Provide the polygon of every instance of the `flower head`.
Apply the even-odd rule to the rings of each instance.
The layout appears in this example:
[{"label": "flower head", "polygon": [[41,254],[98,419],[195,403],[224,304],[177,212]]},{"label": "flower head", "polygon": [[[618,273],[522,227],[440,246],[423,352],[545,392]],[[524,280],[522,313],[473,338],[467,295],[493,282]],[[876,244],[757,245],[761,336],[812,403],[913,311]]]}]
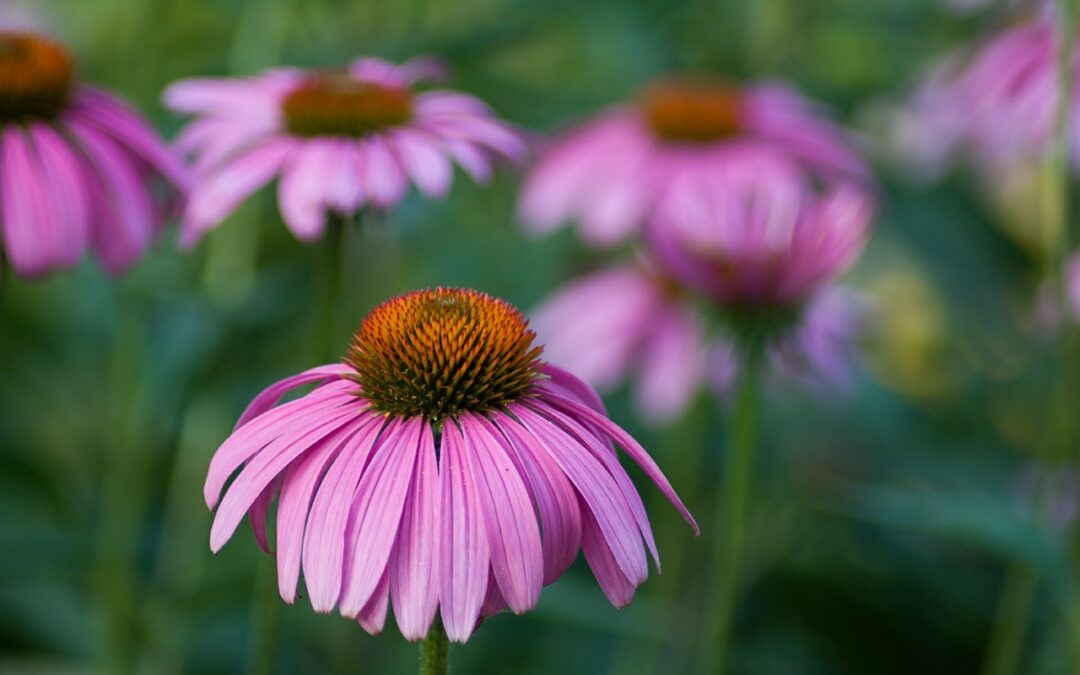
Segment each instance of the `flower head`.
[{"label": "flower head", "polygon": [[520,160],[525,148],[523,140],[479,99],[450,90],[417,90],[418,81],[439,73],[437,65],[419,58],[399,66],[376,58],[359,58],[346,69],[314,71],[278,68],[250,78],[184,80],[174,84],[165,92],[165,102],[176,111],[197,116],[176,141],[180,150],[193,156],[198,179],[183,219],[182,244],[191,246],[226,218],[244,199],[278,176],[279,207],[287,226],[299,240],[313,240],[321,237],[328,212],[348,217],[364,207],[389,208],[405,197],[410,180],[427,197],[442,197],[450,188],[453,161],[479,182],[488,180],[494,155]]},{"label": "flower head", "polygon": [[[607,418],[595,391],[571,374],[545,363],[523,316],[509,304],[477,291],[435,288],[391,299],[371,312],[360,325],[344,363],[319,367],[276,383],[257,396],[213,458],[205,486],[206,503],[217,510],[210,537],[213,551],[224,545],[246,513],[250,514],[258,541],[266,548],[266,517],[270,500],[277,495],[277,563],[281,597],[293,603],[301,570],[314,609],[357,618],[368,632],[380,632],[391,602],[401,633],[411,640],[425,636],[438,610],[450,640],[465,641],[482,618],[506,607],[519,614],[535,606],[542,586],[559,578],[582,550],[606,596],[618,607],[628,603],[647,574],[646,547],[656,560],[655,544],[642,501],[614,453],[616,444],[631,456],[692,525],[694,521],[652,460],[635,440]],[[292,388],[317,382],[312,392],[279,406],[278,399]],[[237,475],[220,498],[228,478]]]},{"label": "flower head", "polygon": [[[31,278],[76,265],[88,249],[93,249],[107,270],[118,274],[144,254],[170,211],[170,205],[188,181],[185,172],[151,128],[126,105],[103,91],[79,83],[71,56],[61,45],[36,33],[0,30],[0,224],[3,236],[3,253],[17,273]],[[164,193],[156,188],[159,183],[168,186]]]},{"label": "flower head", "polygon": [[650,241],[667,268],[683,282],[707,293],[722,309],[733,316],[784,319],[788,312],[798,310],[811,296],[831,282],[854,263],[864,246],[873,212],[872,202],[864,192],[840,184],[821,195],[807,188],[801,169],[778,154],[757,154],[754,161],[737,170],[731,167],[717,178],[726,189],[710,189],[707,184],[687,182],[677,185],[650,227]]},{"label": "flower head", "polygon": [[[722,396],[732,386],[738,366],[732,333],[708,320],[710,299],[679,283],[658,261],[640,258],[634,262],[619,264],[572,281],[550,294],[533,313],[535,329],[545,345],[545,357],[552,363],[572,371],[603,392],[632,378],[635,405],[649,423],[668,424],[682,415],[703,386]],[[863,335],[867,302],[850,290],[836,287],[823,291],[807,303],[795,327],[781,335],[768,348],[768,364],[776,373],[821,391],[841,388],[849,382],[856,341]]]},{"label": "flower head", "polygon": [[742,87],[711,79],[672,78],[648,85],[632,104],[616,106],[554,143],[528,177],[520,202],[520,217],[535,232],[547,232],[570,220],[579,220],[582,236],[593,245],[612,245],[639,229],[656,211],[663,209],[675,185],[690,182],[717,188],[716,174],[741,170],[760,153],[780,153],[803,170],[808,185],[814,182],[867,181],[869,173],[845,132],[821,115],[819,109],[785,86],[776,83]]},{"label": "flower head", "polygon": [[[907,105],[899,111],[892,129],[891,143],[902,157],[921,173],[938,174],[958,160],[968,161],[995,177],[1008,168],[1040,158],[1052,146],[1059,98],[1056,27],[1052,11],[1042,11],[1026,21],[1013,24],[983,43],[948,55],[933,66]],[[1074,122],[1071,127],[1074,162],[1078,157],[1080,131]],[[1080,89],[1070,93],[1074,120],[1079,108],[1075,105]]]}]

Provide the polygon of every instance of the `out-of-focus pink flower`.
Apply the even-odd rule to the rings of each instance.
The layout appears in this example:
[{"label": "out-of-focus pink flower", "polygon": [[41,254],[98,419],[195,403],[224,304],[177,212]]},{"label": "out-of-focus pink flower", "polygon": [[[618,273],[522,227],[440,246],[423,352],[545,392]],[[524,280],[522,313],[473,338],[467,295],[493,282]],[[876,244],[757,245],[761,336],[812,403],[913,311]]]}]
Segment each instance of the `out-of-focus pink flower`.
[{"label": "out-of-focus pink flower", "polygon": [[520,217],[531,232],[545,233],[572,219],[578,222],[582,237],[593,246],[610,245],[637,231],[654,212],[663,210],[676,185],[691,184],[700,186],[699,193],[723,188],[723,179],[716,175],[750,171],[759,153],[781,153],[804,171],[800,175],[809,182],[869,181],[869,172],[846,133],[823,115],[821,109],[782,84],[768,83],[742,89],[712,81],[677,79],[657,83],[645,90],[635,105],[618,105],[553,143],[526,180],[519,207]]},{"label": "out-of-focus pink flower", "polygon": [[[900,111],[892,132],[892,144],[900,155],[921,172],[939,173],[959,159],[969,161],[981,170],[999,172],[1012,165],[1041,157],[1052,145],[1059,98],[1057,71],[1057,34],[1052,12],[1044,11],[1024,22],[1014,24],[984,43],[949,55],[933,67],[906,107]],[[1080,125],[1071,125],[1071,146],[1074,163],[1080,156]],[[1071,93],[1074,120],[1080,120],[1075,111],[1078,92]]]},{"label": "out-of-focus pink flower", "polygon": [[718,304],[730,311],[762,311],[797,307],[846,271],[858,257],[866,241],[874,207],[868,194],[843,184],[819,194],[808,186],[802,169],[777,153],[758,153],[752,162],[718,172],[718,181],[725,189],[712,189],[704,183],[688,181],[674,186],[664,206],[649,227],[650,240],[666,269],[683,282],[705,292]]},{"label": "out-of-focus pink flower", "polygon": [[520,160],[525,152],[525,141],[476,97],[448,90],[417,91],[419,81],[440,71],[433,61],[418,58],[400,65],[365,56],[342,70],[308,72],[292,68],[272,70],[250,78],[183,80],[168,87],[163,99],[174,111],[197,116],[177,139],[178,149],[193,156],[197,180],[183,218],[182,245],[191,246],[223,220],[251,194],[278,176],[278,203],[286,224],[299,240],[310,241],[321,237],[328,211],[349,217],[363,207],[390,208],[405,196],[411,181],[426,197],[442,197],[450,187],[454,162],[480,183],[488,180],[495,155]]},{"label": "out-of-focus pink flower", "polygon": [[637,408],[650,420],[658,423],[667,422],[681,414],[706,378],[707,351],[704,326],[696,310],[675,284],[667,283],[655,268],[640,262],[631,262],[600,271],[574,281],[553,293],[533,314],[533,325],[545,346],[548,360],[578,375],[598,389],[611,389],[633,372],[637,380],[635,393]]},{"label": "out-of-focus pink flower", "polygon": [[[535,311],[533,324],[546,349],[548,361],[576,373],[596,388],[608,391],[629,378],[635,378],[635,405],[647,420],[656,424],[668,423],[682,414],[703,385],[719,395],[726,394],[735,379],[738,363],[733,337],[720,325],[709,326],[705,316],[709,300],[693,297],[691,289],[682,288],[655,264],[640,260],[601,270],[571,282],[556,291]],[[865,305],[856,293],[840,288],[830,288],[809,302],[796,325],[768,349],[769,366],[778,374],[817,387],[844,387],[849,381],[856,340],[863,334]]]},{"label": "out-of-focus pink flower", "polygon": [[[615,606],[628,604],[648,573],[648,555],[658,556],[642,500],[616,456],[615,445],[625,450],[696,530],[694,521],[652,459],[637,442],[607,417],[594,390],[575,376],[539,360],[542,350],[521,314],[506,303],[476,291],[439,289],[409,293],[381,304],[362,321],[343,364],[318,367],[276,383],[257,396],[212,459],[203,494],[216,513],[210,536],[211,549],[219,551],[247,514],[264,549],[269,502],[277,495],[277,561],[280,596],[293,603],[301,570],[313,608],[356,618],[372,634],[382,630],[391,601],[401,633],[411,641],[425,637],[438,610],[449,639],[464,643],[482,618],[507,607],[518,614],[535,607],[542,586],[558,580],[582,550],[604,593]],[[278,400],[291,389],[315,383],[315,390],[280,406]]]},{"label": "out-of-focus pink flower", "polygon": [[77,265],[88,250],[93,250],[107,271],[116,274],[128,268],[147,250],[187,183],[187,173],[147,123],[127,105],[104,91],[76,82],[73,60],[60,45],[42,36],[26,32],[0,31],[0,224],[3,236],[3,255],[18,274],[32,278]]},{"label": "out-of-focus pink flower", "polygon": [[1070,258],[1066,267],[1066,288],[1068,296],[1068,302],[1073,314],[1074,320],[1080,320],[1080,253],[1074,253]]}]

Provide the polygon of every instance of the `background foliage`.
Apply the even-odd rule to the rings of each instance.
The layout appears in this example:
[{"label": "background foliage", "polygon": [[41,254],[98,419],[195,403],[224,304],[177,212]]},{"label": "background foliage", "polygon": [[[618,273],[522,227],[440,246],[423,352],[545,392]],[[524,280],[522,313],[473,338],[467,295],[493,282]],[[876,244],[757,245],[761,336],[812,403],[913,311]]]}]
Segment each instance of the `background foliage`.
[{"label": "background foliage", "polygon": [[[1072,473],[1060,469],[1053,519],[1034,519],[1031,495],[1042,470],[1034,455],[1055,367],[1049,339],[1030,328],[1041,263],[1001,224],[1009,220],[962,174],[931,187],[900,179],[878,141],[882,102],[896,100],[933,56],[1002,22],[1001,11],[958,17],[930,0],[454,0],[56,0],[31,5],[78,54],[82,75],[135,101],[168,136],[181,124],[157,103],[162,87],[181,76],[249,73],[275,64],[336,65],[365,52],[399,59],[430,51],[453,65],[452,87],[474,91],[516,124],[544,132],[558,128],[632,92],[649,76],[677,70],[705,70],[738,79],[781,76],[834,108],[839,118],[861,129],[881,172],[885,203],[870,249],[852,279],[878,301],[875,327],[851,390],[840,395],[773,385],[764,416],[747,594],[738,619],[735,673],[978,673],[1007,568],[1038,583],[1023,673],[1056,673],[1066,669],[1074,581],[1070,571]],[[267,562],[243,531],[216,559],[209,552],[201,485],[208,459],[250,397],[269,382],[313,364],[312,325],[319,250],[297,243],[281,225],[270,193],[251,201],[190,255],[177,252],[171,231],[132,273],[113,282],[93,264],[39,283],[6,278],[0,301],[0,673],[237,673],[249,664],[248,635],[269,612],[282,612],[275,673],[412,672],[416,649],[391,629],[374,639],[349,622],[278,602]],[[493,617],[454,658],[457,673],[686,673],[699,626],[708,541],[694,538],[655,491],[646,489],[665,565],[625,611],[609,607],[581,561],[544,595],[536,613]],[[517,177],[507,168],[486,188],[459,177],[448,199],[433,204],[415,197],[350,238],[348,278],[334,330],[340,347],[367,309],[384,297],[431,284],[481,288],[528,309],[558,284],[614,255],[586,252],[567,231],[540,241],[524,236],[514,220]],[[670,429],[650,429],[636,419],[624,391],[609,396],[613,417],[643,439],[709,532],[723,433],[720,403],[703,399]]]}]

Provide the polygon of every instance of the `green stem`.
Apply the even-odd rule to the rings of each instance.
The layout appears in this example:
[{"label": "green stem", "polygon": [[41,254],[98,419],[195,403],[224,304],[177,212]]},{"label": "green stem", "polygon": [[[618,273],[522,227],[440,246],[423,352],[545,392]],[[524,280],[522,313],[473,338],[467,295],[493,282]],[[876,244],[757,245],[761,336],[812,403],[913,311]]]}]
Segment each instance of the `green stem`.
[{"label": "green stem", "polygon": [[726,666],[738,595],[745,544],[747,521],[750,503],[757,421],[758,382],[761,355],[759,346],[750,346],[744,352],[731,416],[728,421],[730,436],[724,463],[721,487],[714,519],[713,552],[715,580],[715,591],[711,598],[712,611],[707,626],[709,630],[703,643],[709,652],[703,662],[712,665],[703,672],[722,673]]},{"label": "green stem", "polygon": [[1011,675],[1018,672],[1039,579],[1038,574],[1031,566],[1021,561],[1015,561],[1008,571],[999,599],[990,640],[981,671],[982,675]]},{"label": "green stem", "polygon": [[440,621],[436,620],[428,634],[420,644],[419,653],[419,669],[420,675],[446,675],[449,671],[449,643]]},{"label": "green stem", "polygon": [[275,582],[276,568],[275,560],[268,556],[262,556],[259,561],[258,570],[255,577],[250,622],[255,631],[249,650],[248,675],[268,675],[272,673],[276,656],[279,629],[280,603]]},{"label": "green stem", "polygon": [[344,254],[343,245],[347,226],[351,225],[343,217],[331,213],[328,217],[318,262],[319,287],[317,290],[321,303],[318,309],[316,340],[314,347],[316,362],[325,362],[335,360],[340,350],[335,348],[335,331],[338,302],[341,290],[344,262]]}]

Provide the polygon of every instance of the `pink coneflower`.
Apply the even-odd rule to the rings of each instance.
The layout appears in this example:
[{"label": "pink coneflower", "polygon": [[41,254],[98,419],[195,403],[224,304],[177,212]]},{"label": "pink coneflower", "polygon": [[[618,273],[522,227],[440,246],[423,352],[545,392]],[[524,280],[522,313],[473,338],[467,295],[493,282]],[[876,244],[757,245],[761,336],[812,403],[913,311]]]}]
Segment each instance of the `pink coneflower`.
[{"label": "pink coneflower", "polygon": [[[546,360],[574,373],[603,392],[633,377],[635,405],[646,419],[657,424],[669,423],[683,414],[697,392],[706,387],[716,395],[726,395],[738,372],[731,334],[707,321],[710,299],[698,296],[664,273],[656,263],[644,259],[607,268],[572,281],[550,294],[533,314],[532,324],[544,344]],[[848,385],[855,345],[863,331],[864,301],[848,289],[831,288],[808,302],[797,325],[769,348],[769,364],[778,374],[820,390]]]},{"label": "pink coneflower", "polygon": [[321,237],[328,212],[348,217],[367,205],[385,209],[402,200],[411,181],[427,197],[441,197],[450,187],[453,161],[479,182],[488,180],[494,156],[521,158],[524,140],[477,98],[449,90],[416,91],[417,83],[437,69],[430,61],[419,59],[398,65],[374,58],[360,58],[342,70],[305,71],[293,68],[271,70],[250,78],[184,80],[169,87],[164,96],[167,105],[179,112],[197,116],[176,141],[179,149],[193,156],[198,178],[183,219],[182,244],[191,246],[223,220],[248,196],[278,176],[278,203],[286,224],[296,237],[307,242]]},{"label": "pink coneflower", "polygon": [[867,180],[868,172],[844,131],[821,115],[820,109],[783,84],[771,83],[740,88],[722,82],[700,79],[664,80],[647,87],[634,104],[617,106],[560,139],[544,154],[526,182],[520,204],[520,217],[533,232],[547,232],[570,220],[577,220],[583,237],[593,245],[612,245],[638,229],[653,213],[662,208],[675,184],[691,182],[710,190],[725,189],[718,172],[740,171],[761,152],[781,152],[805,169],[806,181]]},{"label": "pink coneflower", "polygon": [[[1056,27],[1053,12],[1043,11],[1027,21],[1013,24],[982,44],[949,55],[933,67],[906,107],[899,111],[892,133],[892,144],[903,158],[915,164],[920,172],[938,173],[958,159],[964,159],[983,170],[999,171],[1021,162],[1038,159],[1050,149],[1054,141],[1059,92]],[[1080,157],[1080,127],[1074,122],[1071,126],[1071,153],[1075,162]],[[1076,101],[1080,93],[1074,89],[1072,110],[1077,110]],[[1073,120],[1080,120],[1073,111]]]},{"label": "pink coneflower", "polygon": [[[464,643],[482,617],[506,607],[519,614],[535,606],[542,586],[558,579],[582,549],[604,593],[615,606],[626,605],[647,575],[646,546],[656,560],[655,544],[642,502],[613,450],[617,444],[638,464],[692,525],[694,521],[642,446],[607,418],[593,389],[574,376],[540,360],[542,350],[521,314],[507,303],[474,290],[440,289],[415,292],[386,301],[363,319],[342,364],[322,366],[278,382],[255,398],[212,460],[205,487],[207,504],[216,510],[210,545],[217,552],[249,513],[259,541],[265,548],[267,504],[277,495],[277,562],[280,593],[285,602],[294,602],[301,569],[313,608],[354,617],[372,634],[381,631],[390,602],[402,634],[412,641],[426,636],[438,610],[448,638]],[[276,405],[286,391],[314,382],[318,387],[296,400]],[[237,476],[218,502],[227,480],[239,470]]]},{"label": "pink coneflower", "polygon": [[683,282],[708,294],[717,305],[732,315],[771,313],[776,319],[787,310],[796,310],[853,264],[865,244],[874,205],[866,193],[842,184],[819,194],[808,187],[801,169],[779,154],[760,154],[748,169],[729,168],[724,179],[728,189],[718,192],[700,184],[684,183],[676,187],[650,227],[650,242],[668,270]]},{"label": "pink coneflower", "polygon": [[109,272],[120,273],[134,263],[147,249],[164,222],[178,193],[186,184],[185,172],[151,128],[128,106],[102,90],[78,83],[72,58],[58,43],[31,32],[0,31],[0,220],[3,236],[3,255],[19,275],[37,277],[77,265],[90,248]]}]

